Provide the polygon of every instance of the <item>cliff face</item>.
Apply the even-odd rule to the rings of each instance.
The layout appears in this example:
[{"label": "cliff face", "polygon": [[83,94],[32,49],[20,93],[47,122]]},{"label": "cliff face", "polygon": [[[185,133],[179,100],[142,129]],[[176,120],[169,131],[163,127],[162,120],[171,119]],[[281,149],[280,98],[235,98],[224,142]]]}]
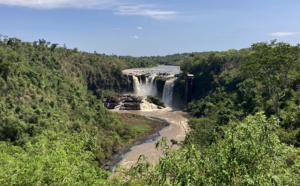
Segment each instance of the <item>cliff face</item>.
[{"label": "cliff face", "polygon": [[[146,74],[124,74],[125,83],[122,84],[123,89],[122,90],[123,94],[133,94],[137,96],[146,96],[150,95],[163,99],[164,92],[165,90],[166,82],[171,79],[176,79],[173,81],[171,98],[168,98],[168,100],[172,100],[170,106],[173,106],[177,108],[184,108],[186,104],[192,100],[195,86],[194,85],[194,77],[192,74],[188,74],[184,73],[171,75],[167,73],[161,73],[157,75],[155,74],[154,76],[148,73]],[[110,105],[109,109],[113,109],[114,105]]]}]

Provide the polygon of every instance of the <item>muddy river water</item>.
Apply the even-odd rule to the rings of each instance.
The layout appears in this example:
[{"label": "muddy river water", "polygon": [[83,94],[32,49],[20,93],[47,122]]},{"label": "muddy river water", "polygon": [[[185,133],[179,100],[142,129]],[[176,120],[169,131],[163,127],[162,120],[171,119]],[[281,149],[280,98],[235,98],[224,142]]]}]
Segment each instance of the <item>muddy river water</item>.
[{"label": "muddy river water", "polygon": [[[160,136],[154,140],[132,147],[131,150],[122,157],[122,161],[119,164],[124,168],[129,168],[136,163],[140,155],[142,154],[146,156],[150,162],[157,163],[162,153],[160,150],[155,148],[155,143],[163,137],[167,137],[168,140],[174,139],[180,142],[184,140],[187,132],[188,132],[189,128],[187,124],[187,118],[185,113],[181,111],[175,110],[170,109],[172,108],[166,108],[162,109],[144,110],[134,111],[130,111],[116,110],[113,112],[127,113],[131,113],[145,116],[150,117],[154,117],[159,118],[165,120],[171,124],[164,128],[159,132]],[[176,146],[173,147],[176,148]]]}]

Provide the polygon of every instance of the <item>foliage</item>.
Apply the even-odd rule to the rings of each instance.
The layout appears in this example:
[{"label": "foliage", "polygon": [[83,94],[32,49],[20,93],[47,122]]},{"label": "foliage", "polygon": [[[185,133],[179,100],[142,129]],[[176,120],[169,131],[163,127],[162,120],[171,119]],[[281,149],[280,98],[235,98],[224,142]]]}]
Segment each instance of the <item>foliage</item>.
[{"label": "foliage", "polygon": [[108,178],[108,173],[99,169],[98,163],[94,161],[94,156],[92,152],[84,150],[86,142],[84,136],[88,134],[80,133],[81,134],[67,135],[62,138],[54,133],[51,140],[42,135],[34,138],[35,143],[29,142],[25,144],[24,149],[18,146],[14,146],[6,143],[0,143],[0,150],[1,168],[0,181],[1,185],[52,185],[58,183],[64,185],[87,185],[100,184],[104,183],[104,179]]},{"label": "foliage", "polygon": [[139,57],[123,56],[119,56],[119,60],[120,59],[125,62],[126,66],[126,68],[136,68],[147,67],[151,67],[159,65],[180,65],[178,64],[190,54],[187,53],[184,53],[180,54],[175,54],[163,56],[145,56]]},{"label": "foliage", "polygon": [[147,99],[146,100],[150,103],[152,103],[158,106],[159,108],[164,107],[165,108],[166,107],[163,101],[156,97],[152,96],[147,96]]},{"label": "foliage", "polygon": [[16,38],[8,38],[0,41],[0,146],[1,150],[0,179],[1,185],[54,185],[58,183],[68,185],[97,185],[106,179],[107,173],[101,170],[113,156],[140,136],[144,136],[148,131],[141,127],[132,130],[129,123],[122,122],[120,118],[105,109],[101,99],[106,96],[112,96],[116,93],[121,91],[122,82],[124,78],[121,70],[126,67],[126,63],[116,56],[108,56],[103,54],[82,52],[75,49],[68,49],[46,41],[42,39],[31,43],[22,41]]},{"label": "foliage", "polygon": [[277,117],[280,118],[280,101],[285,95],[288,89],[299,61],[300,55],[300,45],[292,46],[289,44],[281,42],[277,42],[274,40],[269,43],[264,42],[260,43],[253,44],[251,47],[252,51],[250,54],[242,64],[241,69],[242,73],[248,76],[254,77],[257,81],[262,83],[265,87],[268,94],[273,103],[275,112]]},{"label": "foliage", "polygon": [[231,120],[236,120],[240,118],[241,113],[239,111],[235,110],[236,106],[236,105],[230,96],[230,95],[225,92],[222,88],[218,88],[218,89],[210,94],[204,98],[190,103],[187,108],[189,109],[194,116],[200,117],[204,117],[204,116],[209,118],[215,120],[218,125],[226,125]]},{"label": "foliage", "polygon": [[217,122],[208,118],[191,118],[188,122],[188,124],[191,130],[187,135],[185,141],[185,145],[192,144],[199,149],[203,149],[208,146],[217,141],[219,130],[221,130],[216,123]]},{"label": "foliage", "polygon": [[[163,57],[148,57],[108,56],[104,54],[81,52],[76,49],[68,49],[41,39],[32,43],[24,42],[17,38],[6,38],[0,42],[0,185],[54,185],[58,184],[73,185],[224,185],[297,185],[300,181],[300,153],[298,148],[300,144],[300,102],[299,47],[280,42],[262,43],[253,44],[251,48],[247,49],[172,55]],[[125,80],[122,73],[124,68],[153,66],[159,64],[179,64],[184,72],[194,74],[195,89],[192,102],[188,104],[187,109],[195,117],[188,122],[191,130],[180,150],[174,150],[164,138],[156,145],[163,149],[164,155],[156,166],[152,165],[142,156],[129,172],[125,172],[127,176],[125,180],[116,179],[106,180],[109,174],[99,168],[106,166],[111,157],[137,138],[151,131],[147,123],[138,121],[138,125],[134,125],[134,119],[127,120],[105,110],[101,99],[105,97],[113,97],[120,92]],[[183,74],[177,81],[177,91],[184,88]],[[158,80],[159,87],[163,87],[164,81]],[[280,120],[280,126],[276,122],[275,113]],[[178,142],[171,140],[172,145]]]},{"label": "foliage", "polygon": [[299,168],[300,162],[299,155],[300,151],[279,142],[278,138],[274,132],[276,130],[275,119],[267,121],[265,116],[261,112],[253,116],[247,117],[244,122],[237,124],[233,123],[223,139],[209,146],[207,150],[202,153],[191,145],[186,147],[179,151],[168,146],[165,138],[156,145],[161,147],[165,155],[160,158],[158,165],[154,166],[147,162],[145,158],[141,157],[136,165],[132,167],[129,175],[132,177],[131,183],[137,183],[147,185],[297,185],[299,182]]},{"label": "foliage", "polygon": [[[194,74],[194,82],[195,88],[192,102],[187,105],[187,110],[195,117],[205,117],[215,121],[218,126],[222,126],[226,125],[231,121],[236,121],[241,120],[250,114],[253,114],[263,110],[268,118],[275,114],[280,122],[280,127],[284,128],[278,133],[283,141],[294,145],[300,143],[295,136],[299,127],[299,87],[300,83],[298,70],[300,66],[299,59],[300,52],[299,45],[293,46],[289,44],[281,42],[272,41],[269,43],[259,43],[253,44],[251,48],[237,51],[233,50],[222,52],[214,52],[194,53],[181,62],[181,69],[189,73]],[[194,132],[191,137],[195,139],[199,136]]]},{"label": "foliage", "polygon": [[[209,91],[214,90],[224,82],[224,85],[226,81],[220,81],[219,74],[223,79],[227,78],[227,85],[230,78],[235,78],[234,74],[228,74],[233,70],[237,68],[239,64],[246,56],[249,52],[249,49],[243,49],[238,51],[236,50],[231,50],[224,52],[213,52],[193,53],[187,58],[182,61],[180,66],[182,71],[184,71],[194,75],[194,83],[195,87],[194,98],[198,99],[204,97],[208,94]],[[222,71],[224,73],[221,75]]]}]

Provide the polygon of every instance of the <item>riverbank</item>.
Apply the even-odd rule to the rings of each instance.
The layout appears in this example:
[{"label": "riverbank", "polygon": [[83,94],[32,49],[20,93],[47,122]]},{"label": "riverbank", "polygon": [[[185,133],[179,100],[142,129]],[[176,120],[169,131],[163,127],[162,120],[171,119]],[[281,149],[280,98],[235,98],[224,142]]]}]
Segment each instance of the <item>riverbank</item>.
[{"label": "riverbank", "polygon": [[[165,137],[169,140],[173,139],[180,143],[184,140],[187,133],[190,130],[187,123],[188,116],[185,112],[171,109],[172,108],[167,108],[159,110],[152,110],[129,111],[115,110],[112,112],[121,113],[129,113],[136,114],[147,117],[153,117],[164,120],[170,124],[159,131],[160,135],[153,141],[152,141],[131,147],[129,152],[124,155],[122,161],[119,163],[121,167],[127,169],[136,163],[138,159],[141,154],[145,155],[150,162],[157,163],[162,153],[161,151],[155,148],[155,143],[163,137]],[[173,148],[178,148],[180,147],[175,145]]]},{"label": "riverbank", "polygon": [[122,156],[124,156],[124,154],[128,153],[132,147],[138,145],[154,140],[160,136],[159,131],[168,126],[169,126],[169,123],[165,120],[163,119],[150,116],[142,116],[137,114],[129,113],[115,113],[121,118],[122,122],[126,123],[130,123],[130,125],[134,128],[139,128],[136,130],[140,132],[140,133],[136,139],[130,140],[126,143],[124,145],[120,150],[120,151],[113,156],[108,162],[107,160],[105,167],[102,168],[109,171],[112,171],[116,164],[120,162],[122,160]]}]

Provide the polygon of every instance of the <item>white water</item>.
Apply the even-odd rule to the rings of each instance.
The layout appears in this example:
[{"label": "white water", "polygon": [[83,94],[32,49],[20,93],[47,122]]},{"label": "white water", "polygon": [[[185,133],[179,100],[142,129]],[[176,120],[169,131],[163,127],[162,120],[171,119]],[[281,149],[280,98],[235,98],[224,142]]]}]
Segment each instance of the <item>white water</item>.
[{"label": "white water", "polygon": [[[141,80],[138,79],[141,78],[134,75],[133,76],[133,80],[134,94],[138,96],[149,96],[149,95],[153,96],[157,96],[157,88],[155,78],[157,76],[156,74],[152,74],[152,75],[148,77],[147,76],[144,84]],[[166,81],[164,86],[162,99],[164,103],[168,106],[172,106],[173,91],[174,83],[177,78],[171,78]]]},{"label": "white water", "polygon": [[173,91],[174,83],[177,78],[174,78],[170,79],[166,81],[164,86],[162,99],[164,103],[168,106],[171,106],[172,105]]},{"label": "white water", "polygon": [[140,95],[140,85],[138,77],[137,77],[133,75],[132,78],[133,76],[133,84],[134,94],[136,95]]},{"label": "white water", "polygon": [[140,105],[141,106],[141,110],[146,111],[154,111],[154,112],[159,110],[157,106],[158,105],[152,104],[154,103],[149,103],[146,99],[145,97]]},{"label": "white water", "polygon": [[[133,77],[134,94],[140,96],[149,96],[147,95],[157,96],[157,91],[155,77],[160,73],[166,73],[171,75],[174,76],[174,74],[178,74],[181,72],[179,66],[162,65],[157,67],[149,68],[139,68],[129,69],[123,70],[123,74],[132,75]],[[152,74],[146,79],[146,83],[144,85],[139,79],[141,74]],[[138,75],[138,77],[136,76],[134,75]]]},{"label": "white water", "polygon": [[[165,120],[171,124],[167,127],[166,127],[159,132],[160,136],[154,140],[149,142],[146,142],[140,145],[132,147],[130,152],[124,155],[120,164],[124,168],[128,168],[137,162],[138,159],[141,154],[144,154],[150,162],[158,163],[159,158],[162,154],[161,150],[157,150],[155,147],[155,143],[163,137],[167,137],[168,140],[173,139],[177,140],[179,142],[183,141],[186,135],[189,130],[187,123],[187,119],[181,111],[175,111],[169,107],[162,109],[157,109],[157,106],[143,100],[140,111],[122,110],[114,110],[114,112],[125,113],[132,113],[150,117],[154,117],[159,118]],[[152,74],[146,78],[146,83],[144,84],[140,82],[137,76],[133,75],[134,94],[140,96],[144,96],[148,95],[157,96],[157,88],[155,78],[159,72],[166,72],[173,75],[179,73],[180,71],[179,67],[167,66],[160,66],[155,68],[149,69],[129,69],[123,72],[130,74]],[[177,78],[173,78],[166,81],[164,89],[163,98],[166,105],[170,105],[172,101],[174,82]],[[178,148],[178,145],[173,147]]]},{"label": "white water", "polygon": [[[133,78],[133,80],[134,94],[140,96],[148,96],[150,95],[155,96],[157,95],[157,91],[156,84],[154,80],[157,75],[155,74],[150,75],[152,76],[146,77],[145,83],[142,82],[140,78],[141,77],[138,77],[134,75],[132,76]],[[140,82],[139,80],[140,79]]]},{"label": "white water", "polygon": [[155,96],[157,95],[157,88],[155,79],[157,75],[156,74],[152,74],[149,78],[150,81],[151,93],[150,95]]},{"label": "white water", "polygon": [[147,76],[145,82],[145,83],[140,82],[139,87],[140,87],[140,91],[139,96],[146,96],[150,95],[149,92],[150,92],[152,87],[151,87],[147,84],[150,82],[148,82],[149,80]]}]

